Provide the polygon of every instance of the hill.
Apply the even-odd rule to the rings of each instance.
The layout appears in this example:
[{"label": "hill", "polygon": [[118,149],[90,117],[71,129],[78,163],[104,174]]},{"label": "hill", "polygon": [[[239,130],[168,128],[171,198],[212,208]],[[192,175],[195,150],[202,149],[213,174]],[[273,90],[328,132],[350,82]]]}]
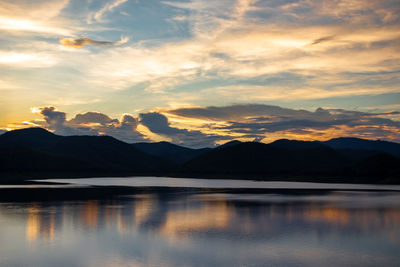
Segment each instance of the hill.
[{"label": "hill", "polygon": [[285,141],[271,144],[267,144],[252,142],[247,142],[225,147],[215,149],[204,154],[190,161],[184,166],[185,170],[190,172],[211,173],[238,174],[263,174],[278,175],[301,174],[311,173],[315,174],[334,170],[336,166],[344,166],[351,163],[348,159],[336,151],[323,145],[299,147],[298,141],[294,141],[289,144]]},{"label": "hill", "polygon": [[256,142],[239,143],[230,146],[214,149],[186,163],[183,168],[184,172],[192,175],[209,177],[252,178],[267,180],[272,179],[276,180],[289,178],[295,180],[303,180],[319,182],[358,182],[379,183],[383,182],[394,183],[400,183],[400,159],[389,154],[380,151],[360,150],[351,150],[358,155],[349,156],[349,151],[340,149],[334,149],[320,142],[312,142],[289,140],[282,139],[269,144],[255,143]]},{"label": "hill", "polygon": [[167,142],[158,142],[156,143],[136,143],[132,144],[132,146],[150,155],[157,156],[174,162],[178,164],[182,164],[212,149],[209,148],[193,149],[181,146]]},{"label": "hill", "polygon": [[339,138],[335,138],[328,141],[322,142],[321,143],[335,149],[357,150],[361,150],[378,151],[387,153],[392,155],[396,157],[400,157],[400,144],[392,142],[377,140],[369,140],[357,138],[343,137]]},{"label": "hill", "polygon": [[29,128],[3,133],[0,137],[0,182],[8,182],[14,179],[21,179],[55,177],[129,176],[140,175],[179,176],[275,180],[286,179],[321,182],[337,182],[400,183],[400,158],[398,157],[400,144],[382,141],[373,141],[354,138],[339,138],[324,142],[310,142],[282,139],[268,144],[253,142],[232,141],[215,148],[193,149],[165,142],[128,144],[109,136],[60,136],[40,128]]},{"label": "hill", "polygon": [[39,128],[29,128],[27,129],[18,130],[8,132],[0,136],[0,176],[17,176],[38,177],[51,175],[53,176],[120,175],[167,172],[175,168],[174,164],[164,159],[144,153],[128,144],[108,136],[59,136]]}]

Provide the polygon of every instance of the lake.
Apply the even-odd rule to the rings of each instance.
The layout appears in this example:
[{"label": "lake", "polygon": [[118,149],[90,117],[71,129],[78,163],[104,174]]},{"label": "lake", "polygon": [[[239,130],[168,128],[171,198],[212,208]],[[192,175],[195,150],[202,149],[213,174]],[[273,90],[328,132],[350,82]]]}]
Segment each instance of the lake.
[{"label": "lake", "polygon": [[[137,193],[96,199],[23,202],[0,202],[0,266],[7,266],[400,266],[400,194],[398,186],[350,185],[280,182],[225,181],[225,187],[220,180],[188,179],[158,178],[143,178],[103,178],[70,180],[60,179],[54,182],[70,182],[74,185],[65,185],[67,189],[73,186],[118,186],[159,187],[171,186],[171,191]],[[265,188],[265,191],[231,192],[220,188]],[[174,187],[204,188],[200,191],[174,191]],[[24,190],[34,190],[42,185],[31,185]],[[289,191],[272,190],[284,188]]]}]

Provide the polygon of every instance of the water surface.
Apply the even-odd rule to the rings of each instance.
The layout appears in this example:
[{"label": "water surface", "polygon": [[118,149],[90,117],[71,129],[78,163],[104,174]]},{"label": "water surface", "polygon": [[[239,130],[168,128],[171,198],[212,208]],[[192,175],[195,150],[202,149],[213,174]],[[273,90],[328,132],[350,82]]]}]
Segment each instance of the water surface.
[{"label": "water surface", "polygon": [[113,186],[146,187],[172,187],[195,188],[226,188],[261,189],[344,189],[367,190],[395,190],[400,191],[400,185],[379,185],[357,184],[345,184],[301,182],[267,181],[242,180],[238,179],[233,180],[227,179],[205,179],[181,178],[159,177],[116,177],[108,178],[93,178],[71,179],[56,179],[36,180],[41,181],[57,183],[62,183],[78,185]]},{"label": "water surface", "polygon": [[387,191],[374,192],[350,191],[337,191],[308,194],[278,194],[274,193],[248,194],[213,193],[193,193],[178,192],[128,195],[99,200],[45,202],[25,203],[0,203],[0,266],[234,266],[399,266],[400,260],[400,193]]}]

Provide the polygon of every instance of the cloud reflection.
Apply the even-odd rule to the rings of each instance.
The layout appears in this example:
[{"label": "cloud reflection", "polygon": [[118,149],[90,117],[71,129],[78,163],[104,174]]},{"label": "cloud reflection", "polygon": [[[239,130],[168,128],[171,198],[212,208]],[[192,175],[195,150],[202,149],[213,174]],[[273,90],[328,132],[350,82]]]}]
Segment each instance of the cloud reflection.
[{"label": "cloud reflection", "polygon": [[247,199],[245,203],[228,195],[201,195],[193,197],[187,196],[163,196],[162,200],[158,195],[140,195],[131,199],[103,201],[91,201],[83,202],[71,209],[67,208],[70,204],[64,203],[60,206],[46,207],[39,204],[32,204],[27,208],[26,229],[26,240],[30,242],[41,240],[53,240],[54,236],[68,229],[68,224],[73,223],[74,232],[81,228],[96,231],[111,231],[122,235],[146,232],[159,239],[187,242],[200,234],[205,235],[228,236],[235,238],[245,236],[261,240],[267,240],[286,236],[295,235],[304,228],[313,231],[323,231],[322,237],[331,234],[339,235],[356,234],[369,235],[378,233],[392,242],[400,243],[399,234],[397,227],[400,223],[400,210],[395,207],[373,207],[363,206],[345,207],[343,203],[330,200],[331,196],[339,200],[342,196],[339,192],[334,194],[320,197],[321,201],[297,202],[264,202],[270,197],[262,195],[252,200]]}]

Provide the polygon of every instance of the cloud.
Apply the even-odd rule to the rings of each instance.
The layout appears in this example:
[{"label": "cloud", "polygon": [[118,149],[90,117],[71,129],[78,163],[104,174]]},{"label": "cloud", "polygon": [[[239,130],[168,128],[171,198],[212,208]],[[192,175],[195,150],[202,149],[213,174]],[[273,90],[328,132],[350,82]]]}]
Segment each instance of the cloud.
[{"label": "cloud", "polygon": [[42,107],[40,108],[33,108],[32,112],[41,114],[44,118],[44,122],[34,121],[35,124],[49,129],[60,135],[109,135],[127,142],[136,142],[148,140],[144,135],[137,131],[138,122],[137,119],[128,114],[122,116],[121,120],[113,119],[106,115],[98,112],[89,112],[82,114],[77,114],[73,119],[69,120],[66,119],[66,113],[59,111],[54,107]]},{"label": "cloud", "polygon": [[148,127],[152,132],[162,134],[169,135],[178,133],[181,130],[174,128],[170,127],[167,117],[159,113],[154,112],[152,113],[143,113],[139,115],[140,117],[140,122],[144,125]]},{"label": "cloud", "polygon": [[48,0],[44,1],[40,0],[35,2],[34,4],[29,1],[7,0],[2,0],[0,6],[0,17],[11,17],[29,19],[36,19],[45,20],[53,18],[59,15],[62,9],[64,9],[68,4],[70,0]]},{"label": "cloud", "polygon": [[77,114],[74,118],[69,121],[69,123],[74,124],[78,124],[97,123],[104,124],[113,122],[116,120],[113,120],[108,116],[104,114],[96,112],[88,112],[84,114]]},{"label": "cloud", "polygon": [[327,37],[322,37],[313,41],[311,44],[312,45],[314,45],[325,42],[330,41],[334,39],[334,36],[325,36]]},{"label": "cloud", "polygon": [[332,138],[350,136],[371,139],[379,139],[400,142],[400,128],[399,111],[395,110],[388,112],[375,113],[333,108],[318,108],[314,110],[294,109],[271,105],[255,104],[242,104],[242,105],[198,107],[163,110],[156,112],[140,113],[137,118],[129,114],[125,114],[119,119],[114,119],[105,114],[97,112],[89,112],[82,114],[76,114],[72,119],[68,120],[65,112],[59,111],[53,107],[32,108],[32,112],[42,115],[44,120],[37,120],[23,123],[20,127],[31,125],[44,127],[62,135],[109,135],[124,141],[131,143],[142,141],[156,141],[167,140],[174,143],[194,148],[209,147],[235,139],[244,141],[269,142],[283,138],[303,140],[327,140]]},{"label": "cloud", "polygon": [[116,1],[109,2],[99,10],[96,12],[92,13],[88,16],[87,23],[90,24],[94,22],[95,21],[101,21],[102,17],[108,12],[112,12],[115,8],[128,1],[129,0],[114,0]]},{"label": "cloud", "polygon": [[44,108],[39,108],[40,112],[40,114],[44,116],[45,121],[50,125],[56,127],[62,126],[66,121],[66,113],[58,111],[57,112],[55,107],[42,107]]},{"label": "cloud", "polygon": [[29,32],[33,33],[57,35],[64,34],[62,35],[71,34],[71,30],[69,26],[65,26],[66,22],[59,18],[61,11],[68,5],[69,1],[67,0],[59,0],[37,1],[34,4],[29,1],[24,1],[4,0],[0,2],[0,30],[3,30],[13,32]]},{"label": "cloud", "polygon": [[70,47],[81,48],[88,44],[96,46],[118,46],[124,44],[129,41],[129,38],[125,37],[121,37],[121,40],[116,42],[102,41],[98,41],[90,39],[86,37],[83,37],[78,39],[68,38],[64,38],[59,40],[59,41],[62,45]]},{"label": "cloud", "polygon": [[216,1],[212,2],[204,0],[195,0],[186,2],[168,1],[163,1],[162,4],[189,11],[190,13],[184,21],[188,21],[190,24],[192,33],[198,38],[205,40],[214,39],[224,32],[239,26],[240,27],[243,19],[247,12],[255,9],[253,4],[258,1],[250,0],[240,0]]},{"label": "cloud", "polygon": [[29,68],[44,68],[53,66],[58,62],[53,56],[41,53],[22,53],[6,51],[0,51],[0,64],[16,67]]},{"label": "cloud", "polygon": [[[363,82],[366,78],[353,75],[354,82],[359,88],[328,88],[342,84],[337,80],[341,80],[353,73],[369,73],[371,77],[378,78],[380,72],[393,72],[399,69],[400,56],[398,46],[400,35],[397,25],[383,25],[375,24],[363,25],[353,24],[348,27],[339,23],[322,23],[318,25],[299,22],[295,25],[288,23],[270,22],[258,17],[249,18],[245,15],[255,8],[248,4],[237,16],[224,14],[226,10],[230,10],[234,7],[226,7],[220,3],[211,9],[203,8],[198,10],[194,8],[201,4],[207,7],[211,4],[202,1],[173,3],[174,7],[187,7],[190,12],[190,28],[194,33],[192,38],[166,41],[147,41],[130,46],[120,47],[97,55],[89,62],[78,63],[79,70],[85,73],[88,80],[95,85],[116,89],[125,89],[145,82],[149,93],[159,93],[167,92],[181,85],[218,79],[226,83],[222,86],[227,91],[233,91],[240,85],[243,89],[248,85],[250,90],[258,90],[251,81],[266,76],[277,76],[287,73],[300,76],[304,79],[305,87],[302,91],[282,80],[280,87],[285,87],[289,94],[302,96],[304,92],[311,91],[308,95],[318,99],[321,94],[313,92],[318,90],[326,97],[367,94],[381,92],[382,88],[365,88]],[[265,86],[263,100],[268,99],[269,91],[275,89]],[[389,87],[385,86],[386,90],[399,91],[395,83]],[[285,97],[275,90],[276,99]],[[327,76],[332,78],[329,83],[325,82]],[[228,81],[236,81],[233,87]],[[315,83],[323,80],[325,84]],[[243,93],[242,99],[248,95]]]},{"label": "cloud", "polygon": [[[15,105],[26,108],[34,103],[44,103],[82,110],[82,104],[78,101],[100,100],[95,106],[106,105],[115,113],[119,107],[132,111],[132,104],[139,110],[167,106],[171,103],[193,105],[225,105],[229,103],[273,103],[288,103],[292,106],[301,106],[305,103],[328,103],[333,106],[347,96],[346,105],[358,106],[357,100],[374,95],[400,92],[399,84],[400,54],[399,2],[395,0],[369,1],[321,0],[279,1],[184,1],[152,2],[152,9],[142,1],[137,1],[138,16],[122,17],[102,25],[84,25],[89,10],[99,3],[91,1],[35,1],[35,5],[28,1],[5,1],[0,2],[0,29],[3,39],[0,56],[2,80],[10,81],[23,92],[17,95],[4,92],[3,110],[13,114],[7,114],[9,118],[20,116]],[[220,135],[236,134],[241,136],[242,128],[235,132],[223,128],[223,124],[236,126],[232,123],[257,123],[260,129],[264,114],[260,111],[244,113],[236,108],[230,113],[238,116],[207,115],[214,125],[191,125],[187,120],[179,124],[171,115],[175,114],[161,111],[168,119],[169,127]],[[107,16],[127,6],[126,1],[106,0],[94,13],[100,22],[106,22]],[[123,42],[96,41],[83,36],[108,36],[103,40],[118,40],[111,37],[116,31],[137,31],[137,41],[121,46],[114,46]],[[117,128],[111,123],[91,121],[85,123],[113,129]],[[110,46],[114,49],[75,49],[86,45]],[[79,123],[66,122],[64,126],[90,128]],[[55,42],[60,36],[67,37],[63,46]],[[311,133],[310,129],[301,129],[296,132]],[[277,122],[270,127],[285,128]],[[316,99],[331,98],[333,102]],[[126,90],[123,92],[109,92],[113,90]],[[180,17],[172,22],[167,19]],[[260,117],[251,121],[248,117]],[[314,118],[302,118],[314,122]],[[145,23],[146,19],[152,20],[150,24]],[[40,69],[32,66],[53,68]],[[256,107],[245,107],[250,110]]]},{"label": "cloud", "polygon": [[[103,113],[95,112],[89,112],[82,114],[78,114],[70,120],[66,120],[66,113],[59,111],[53,107],[43,107],[41,108],[33,108],[32,112],[40,114],[44,117],[44,121],[34,121],[35,125],[47,128],[61,135],[109,135],[121,140],[131,143],[143,141],[150,141],[153,133],[160,136],[164,136],[164,140],[170,140],[174,143],[192,147],[199,147],[214,146],[217,141],[225,140],[229,138],[223,135],[205,134],[200,131],[176,128],[171,126],[167,117],[160,113],[154,112],[141,114],[136,118],[128,114],[124,114],[120,120],[111,118]],[[141,133],[138,128],[139,124],[149,128],[150,135],[146,137],[146,133]]]},{"label": "cloud", "polygon": [[154,112],[149,113],[143,113],[139,114],[139,122],[143,125],[147,127],[151,132],[171,138],[173,143],[185,145],[191,147],[201,147],[214,146],[217,141],[229,139],[229,137],[222,135],[206,134],[196,130],[181,129],[177,128],[171,126],[166,116],[160,113]]},{"label": "cloud", "polygon": [[218,121],[219,120],[225,121],[234,119],[235,120],[240,120],[248,117],[265,115],[272,116],[282,116],[289,117],[291,116],[304,117],[313,113],[305,110],[296,110],[284,108],[278,106],[259,104],[239,104],[241,105],[236,105],[220,107],[216,107],[212,106],[208,107],[190,108],[182,108],[173,110],[169,110],[166,112],[176,115],[184,117],[205,119],[214,120]]},{"label": "cloud", "polygon": [[[391,118],[398,115],[398,111],[378,113],[372,113],[340,109],[333,109],[319,108],[314,111],[290,109],[277,106],[257,104],[248,104],[244,105],[236,105],[221,107],[183,108],[164,111],[168,114],[171,114],[183,120],[189,120],[198,119],[207,120],[208,126],[215,134],[234,133],[244,138],[255,136],[258,141],[261,137],[271,141],[282,137],[312,140],[316,140],[326,139],[343,136],[355,136],[367,138],[378,138],[400,142],[400,121]],[[209,122],[216,121],[215,125]]]}]

